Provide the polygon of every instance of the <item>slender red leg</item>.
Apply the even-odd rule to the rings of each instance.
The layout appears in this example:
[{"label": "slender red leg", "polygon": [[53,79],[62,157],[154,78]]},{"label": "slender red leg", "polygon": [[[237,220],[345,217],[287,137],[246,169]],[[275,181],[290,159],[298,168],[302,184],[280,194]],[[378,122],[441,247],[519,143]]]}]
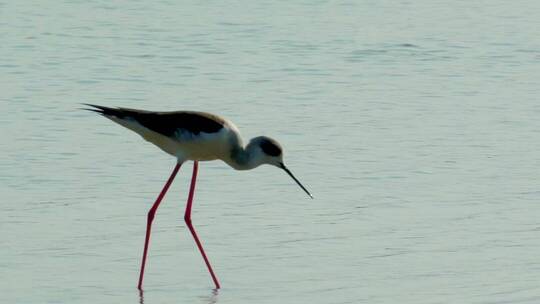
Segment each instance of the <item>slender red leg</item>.
[{"label": "slender red leg", "polygon": [[220,285],[207,257],[200,241],[192,224],[191,218],[191,214],[193,198],[194,194],[197,175],[198,169],[198,161],[194,161],[194,164],[192,177],[188,199],[184,217],[184,219],[190,231],[203,258],[212,278],[215,285],[216,289],[220,289]]},{"label": "slender red leg", "polygon": [[152,223],[155,216],[156,211],[160,204],[167,191],[174,179],[180,168],[181,164],[177,163],[173,170],[173,171],[159,195],[155,202],[148,212],[146,233],[144,249],[142,261],[138,286],[138,290],[142,290],[142,285],[145,267],[146,260],[150,237]]}]

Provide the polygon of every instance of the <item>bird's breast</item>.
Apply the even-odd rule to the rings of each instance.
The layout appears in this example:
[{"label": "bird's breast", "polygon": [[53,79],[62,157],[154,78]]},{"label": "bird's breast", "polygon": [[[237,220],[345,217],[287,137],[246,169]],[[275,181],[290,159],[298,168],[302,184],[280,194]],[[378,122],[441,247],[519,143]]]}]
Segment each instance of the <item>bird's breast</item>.
[{"label": "bird's breast", "polygon": [[191,160],[207,161],[211,160],[222,159],[230,154],[230,146],[226,129],[223,129],[218,132],[211,133],[199,132],[198,134],[194,134],[186,130],[178,130],[174,136],[174,140],[178,154],[186,159]]}]

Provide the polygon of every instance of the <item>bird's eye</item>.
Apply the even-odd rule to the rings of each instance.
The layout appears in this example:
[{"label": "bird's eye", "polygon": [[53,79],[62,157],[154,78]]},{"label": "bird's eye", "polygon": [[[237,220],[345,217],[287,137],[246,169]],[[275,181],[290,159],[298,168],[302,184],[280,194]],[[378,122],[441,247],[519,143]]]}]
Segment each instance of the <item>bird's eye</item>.
[{"label": "bird's eye", "polygon": [[278,156],[282,154],[281,148],[272,142],[267,140],[265,140],[261,142],[260,146],[264,153],[271,156]]}]

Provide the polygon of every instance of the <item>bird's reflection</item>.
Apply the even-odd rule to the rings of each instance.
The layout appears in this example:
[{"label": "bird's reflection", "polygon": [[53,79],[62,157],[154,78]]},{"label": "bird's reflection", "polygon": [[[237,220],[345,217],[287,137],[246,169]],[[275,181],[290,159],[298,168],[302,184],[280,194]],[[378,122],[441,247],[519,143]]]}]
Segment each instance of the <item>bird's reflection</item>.
[{"label": "bird's reflection", "polygon": [[[218,301],[219,290],[217,289],[212,289],[212,290],[211,294],[207,297],[200,297],[204,300],[206,300],[205,303],[212,304],[216,304]],[[139,289],[139,304],[144,304],[144,291],[141,289]]]},{"label": "bird's reflection", "polygon": [[218,298],[219,290],[217,289],[212,289],[212,293],[211,294],[207,299],[207,303],[210,304],[214,304],[218,302]]}]

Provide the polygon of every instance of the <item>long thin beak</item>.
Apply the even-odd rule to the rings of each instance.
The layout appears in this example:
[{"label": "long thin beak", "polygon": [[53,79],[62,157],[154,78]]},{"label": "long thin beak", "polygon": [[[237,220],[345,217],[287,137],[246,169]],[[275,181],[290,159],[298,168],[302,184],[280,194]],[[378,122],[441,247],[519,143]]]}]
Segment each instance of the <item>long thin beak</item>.
[{"label": "long thin beak", "polygon": [[291,176],[298,185],[313,199],[313,197],[312,195],[300,182],[292,173],[283,163],[280,163],[280,167],[290,176]]}]

